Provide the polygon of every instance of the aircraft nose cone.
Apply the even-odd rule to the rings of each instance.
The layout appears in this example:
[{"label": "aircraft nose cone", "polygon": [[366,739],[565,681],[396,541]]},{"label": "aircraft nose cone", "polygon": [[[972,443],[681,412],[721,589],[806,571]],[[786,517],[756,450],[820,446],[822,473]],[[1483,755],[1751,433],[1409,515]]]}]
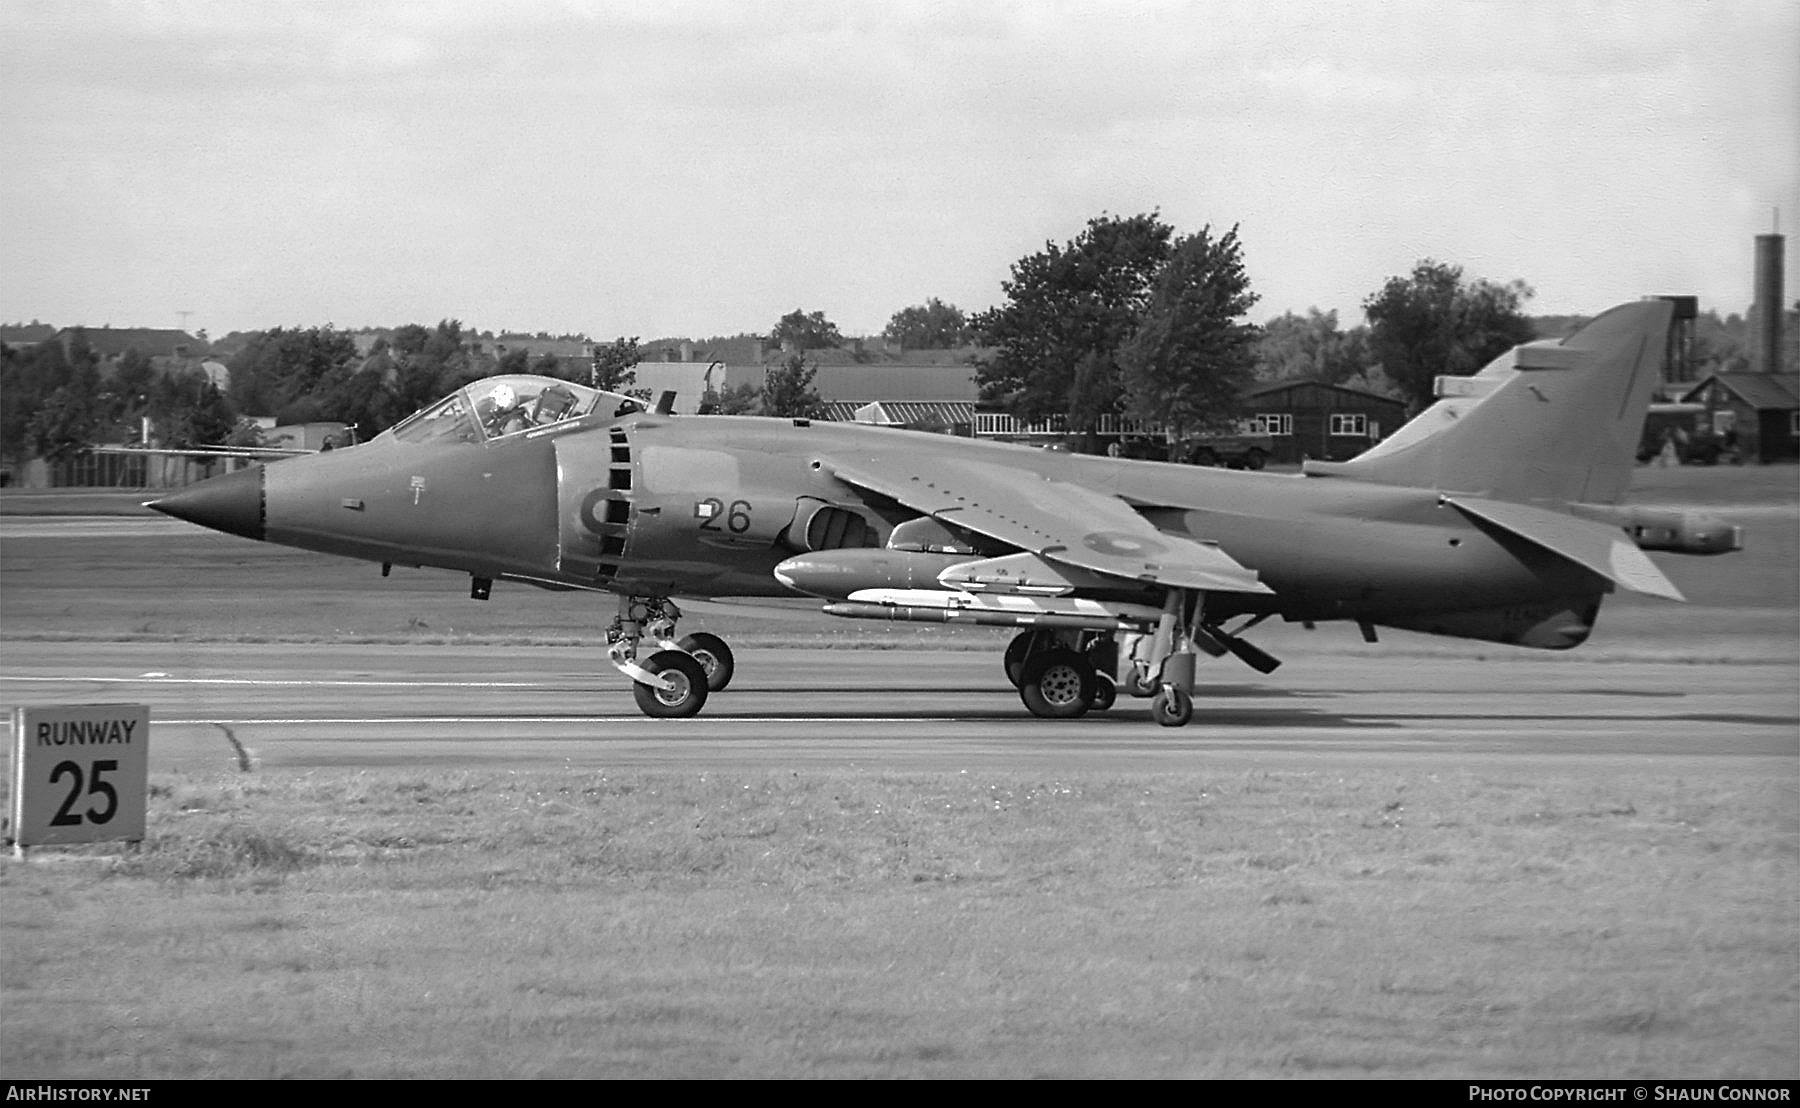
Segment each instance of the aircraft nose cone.
[{"label": "aircraft nose cone", "polygon": [[174,494],[147,502],[145,506],[167,515],[216,530],[260,541],[265,538],[264,466],[256,465],[202,481]]}]

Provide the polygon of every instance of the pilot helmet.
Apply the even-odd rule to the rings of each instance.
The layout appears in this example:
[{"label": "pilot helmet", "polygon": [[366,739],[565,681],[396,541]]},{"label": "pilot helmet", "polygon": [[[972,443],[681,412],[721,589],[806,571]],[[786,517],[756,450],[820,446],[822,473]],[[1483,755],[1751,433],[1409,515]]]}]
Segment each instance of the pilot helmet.
[{"label": "pilot helmet", "polygon": [[489,394],[489,398],[496,409],[507,409],[513,407],[516,402],[516,393],[511,385],[503,383],[496,386]]}]

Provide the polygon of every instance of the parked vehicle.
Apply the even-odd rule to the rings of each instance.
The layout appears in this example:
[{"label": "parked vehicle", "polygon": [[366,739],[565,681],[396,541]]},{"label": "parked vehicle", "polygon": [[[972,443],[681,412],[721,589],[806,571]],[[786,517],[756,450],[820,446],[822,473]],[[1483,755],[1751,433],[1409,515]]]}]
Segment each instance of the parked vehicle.
[{"label": "parked vehicle", "polygon": [[1712,465],[1719,462],[1727,447],[1724,439],[1713,431],[1706,407],[1698,403],[1654,403],[1649,406],[1637,452],[1637,461],[1646,463],[1656,459],[1672,441],[1675,447],[1675,459],[1682,465]]},{"label": "parked vehicle", "polygon": [[1191,464],[1253,470],[1261,470],[1275,452],[1272,436],[1262,435],[1225,433],[1196,435],[1183,439],[1179,459]]}]

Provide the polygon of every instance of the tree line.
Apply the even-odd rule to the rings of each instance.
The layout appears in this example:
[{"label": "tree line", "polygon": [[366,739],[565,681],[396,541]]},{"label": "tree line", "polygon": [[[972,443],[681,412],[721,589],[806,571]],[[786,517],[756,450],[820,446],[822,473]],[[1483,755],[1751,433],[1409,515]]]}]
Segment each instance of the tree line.
[{"label": "tree line", "polygon": [[[1092,445],[1103,416],[1120,415],[1159,423],[1178,434],[1218,425],[1237,415],[1237,397],[1255,382],[1306,377],[1401,398],[1415,411],[1429,403],[1435,376],[1470,374],[1509,348],[1538,336],[1523,308],[1533,291],[1522,281],[1469,280],[1458,265],[1426,258],[1364,299],[1365,325],[1341,330],[1335,312],[1288,313],[1256,326],[1247,319],[1255,304],[1237,226],[1180,233],[1155,212],[1093,217],[1079,234],[1014,262],[998,306],[971,315],[936,298],[895,312],[880,337],[908,349],[974,348],[969,358],[982,401],[1031,422],[1057,416]],[[248,445],[256,440],[242,414],[272,414],[278,424],[342,421],[367,438],[469,382],[496,373],[536,373],[631,393],[643,351],[636,337],[596,345],[590,365],[519,349],[493,358],[457,320],[444,320],[432,327],[408,323],[360,354],[352,334],[328,326],[255,332],[228,358],[229,386],[221,391],[201,374],[158,373],[141,350],[129,350],[107,375],[82,339],[5,349],[0,359],[0,449],[10,456],[66,457],[100,441],[129,441],[129,428],[148,416],[164,446]],[[702,412],[817,417],[825,408],[813,385],[817,350],[845,348],[847,340],[823,312],[797,309],[779,318],[765,338],[783,355],[766,369],[763,383],[707,392]],[[1734,369],[1747,364],[1746,337],[1707,312],[1697,329],[1695,365]]]}]

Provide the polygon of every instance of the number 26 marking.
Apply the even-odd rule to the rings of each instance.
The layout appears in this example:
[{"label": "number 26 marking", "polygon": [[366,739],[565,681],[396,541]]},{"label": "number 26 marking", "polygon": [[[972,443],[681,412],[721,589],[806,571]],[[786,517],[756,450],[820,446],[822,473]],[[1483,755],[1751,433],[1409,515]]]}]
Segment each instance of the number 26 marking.
[{"label": "number 26 marking", "polygon": [[744,500],[735,500],[727,507],[720,498],[710,497],[699,502],[696,514],[701,517],[700,530],[719,532],[718,523],[720,516],[724,516],[726,527],[732,534],[741,534],[748,530],[751,524],[751,504]]}]

